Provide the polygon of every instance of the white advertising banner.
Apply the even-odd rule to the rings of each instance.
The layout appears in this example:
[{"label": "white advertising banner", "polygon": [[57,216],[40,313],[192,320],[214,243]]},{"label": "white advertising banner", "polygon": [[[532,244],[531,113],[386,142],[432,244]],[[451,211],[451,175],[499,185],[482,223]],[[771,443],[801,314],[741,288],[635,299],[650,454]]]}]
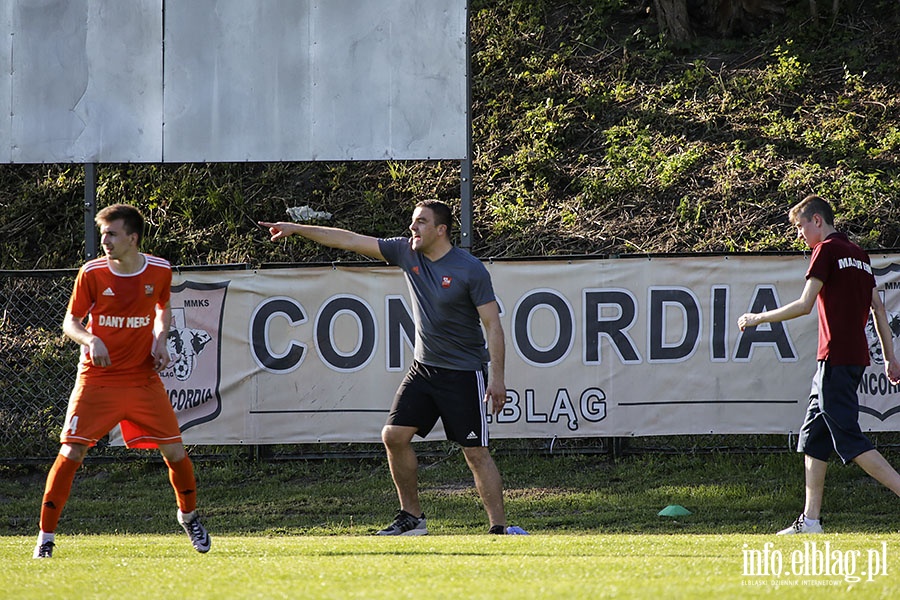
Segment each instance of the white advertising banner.
[{"label": "white advertising banner", "polygon": [[465,0],[34,0],[2,0],[0,8],[0,163],[151,163],[277,161],[426,160],[467,158],[468,5]]},{"label": "white advertising banner", "polygon": [[[591,437],[723,433],[785,433],[796,431],[803,418],[816,361],[816,314],[741,332],[735,324],[742,312],[768,310],[798,298],[802,289],[809,255],[771,256],[724,256],[516,261],[487,263],[501,307],[506,340],[507,406],[490,426],[493,438]],[[396,389],[412,359],[413,324],[407,287],[400,269],[380,265],[336,266],[176,273],[173,283],[173,325],[168,344],[175,361],[162,375],[189,444],[261,444],[377,441]],[[862,429],[898,431],[900,404],[897,387],[887,382],[873,330],[872,363],[860,387]],[[871,256],[895,336],[900,335],[900,255]],[[439,428],[428,439],[443,439]]]}]

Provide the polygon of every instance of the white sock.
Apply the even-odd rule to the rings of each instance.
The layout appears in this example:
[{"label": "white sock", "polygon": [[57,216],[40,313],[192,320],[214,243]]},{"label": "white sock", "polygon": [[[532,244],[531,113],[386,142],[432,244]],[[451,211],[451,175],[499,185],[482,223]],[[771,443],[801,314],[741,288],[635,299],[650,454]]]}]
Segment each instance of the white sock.
[{"label": "white sock", "polygon": [[819,519],[815,519],[815,520],[807,518],[804,514],[804,521],[805,525],[810,526],[816,525],[819,524]]},{"label": "white sock", "polygon": [[178,516],[179,522],[184,523],[188,523],[193,520],[196,516],[196,510],[189,513],[183,513],[179,508],[178,512]]},{"label": "white sock", "polygon": [[47,533],[40,530],[38,537],[38,545],[42,545],[48,542],[55,542],[55,533]]}]

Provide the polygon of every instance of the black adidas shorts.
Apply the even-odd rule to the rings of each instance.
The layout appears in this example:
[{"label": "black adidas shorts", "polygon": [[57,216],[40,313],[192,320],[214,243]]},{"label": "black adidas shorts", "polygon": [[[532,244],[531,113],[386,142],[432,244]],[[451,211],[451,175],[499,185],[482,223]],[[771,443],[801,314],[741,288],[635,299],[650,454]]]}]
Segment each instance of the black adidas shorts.
[{"label": "black adidas shorts", "polygon": [[487,405],[483,402],[486,386],[486,373],[484,369],[473,371],[461,371],[431,366],[414,361],[409,371],[397,391],[386,424],[388,425],[417,427],[417,436],[424,437],[433,429],[439,417],[442,422],[447,439],[466,447],[488,446]]}]

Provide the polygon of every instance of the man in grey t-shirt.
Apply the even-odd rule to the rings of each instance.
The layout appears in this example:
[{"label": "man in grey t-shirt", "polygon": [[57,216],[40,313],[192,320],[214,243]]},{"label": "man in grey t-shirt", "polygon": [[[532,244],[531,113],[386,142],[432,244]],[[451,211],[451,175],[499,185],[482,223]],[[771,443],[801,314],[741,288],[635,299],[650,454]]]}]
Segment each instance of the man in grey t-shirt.
[{"label": "man in grey t-shirt", "polygon": [[[382,239],[335,228],[283,222],[258,224],[269,229],[273,241],[296,234],[327,246],[352,251],[399,266],[404,271],[412,297],[415,326],[415,361],[397,391],[382,437],[400,503],[400,510],[392,524],[378,535],[423,535],[427,533],[426,521],[418,498],[417,459],[411,443],[414,435],[427,436],[440,417],[448,438],[461,445],[489,519],[491,533],[507,533],[500,474],[488,450],[487,404],[496,416],[507,400],[504,380],[505,344],[499,313],[489,274],[481,262],[451,244],[452,212],[446,204],[430,200],[417,203],[410,226],[411,237]],[[487,334],[487,351],[481,327],[482,323]],[[490,377],[484,372],[489,359]]]}]

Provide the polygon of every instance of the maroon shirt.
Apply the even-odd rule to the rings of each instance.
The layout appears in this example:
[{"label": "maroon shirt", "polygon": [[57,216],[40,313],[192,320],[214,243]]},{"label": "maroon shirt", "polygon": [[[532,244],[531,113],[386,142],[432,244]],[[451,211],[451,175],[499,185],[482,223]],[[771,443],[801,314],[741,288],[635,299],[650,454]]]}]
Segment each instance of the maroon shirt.
[{"label": "maroon shirt", "polygon": [[831,364],[869,366],[869,352],[865,329],[869,315],[872,298],[872,290],[876,284],[867,253],[848,239],[845,234],[837,232],[830,235],[814,248],[806,278],[814,277],[824,283],[817,297],[818,319],[818,360],[829,360]]}]

